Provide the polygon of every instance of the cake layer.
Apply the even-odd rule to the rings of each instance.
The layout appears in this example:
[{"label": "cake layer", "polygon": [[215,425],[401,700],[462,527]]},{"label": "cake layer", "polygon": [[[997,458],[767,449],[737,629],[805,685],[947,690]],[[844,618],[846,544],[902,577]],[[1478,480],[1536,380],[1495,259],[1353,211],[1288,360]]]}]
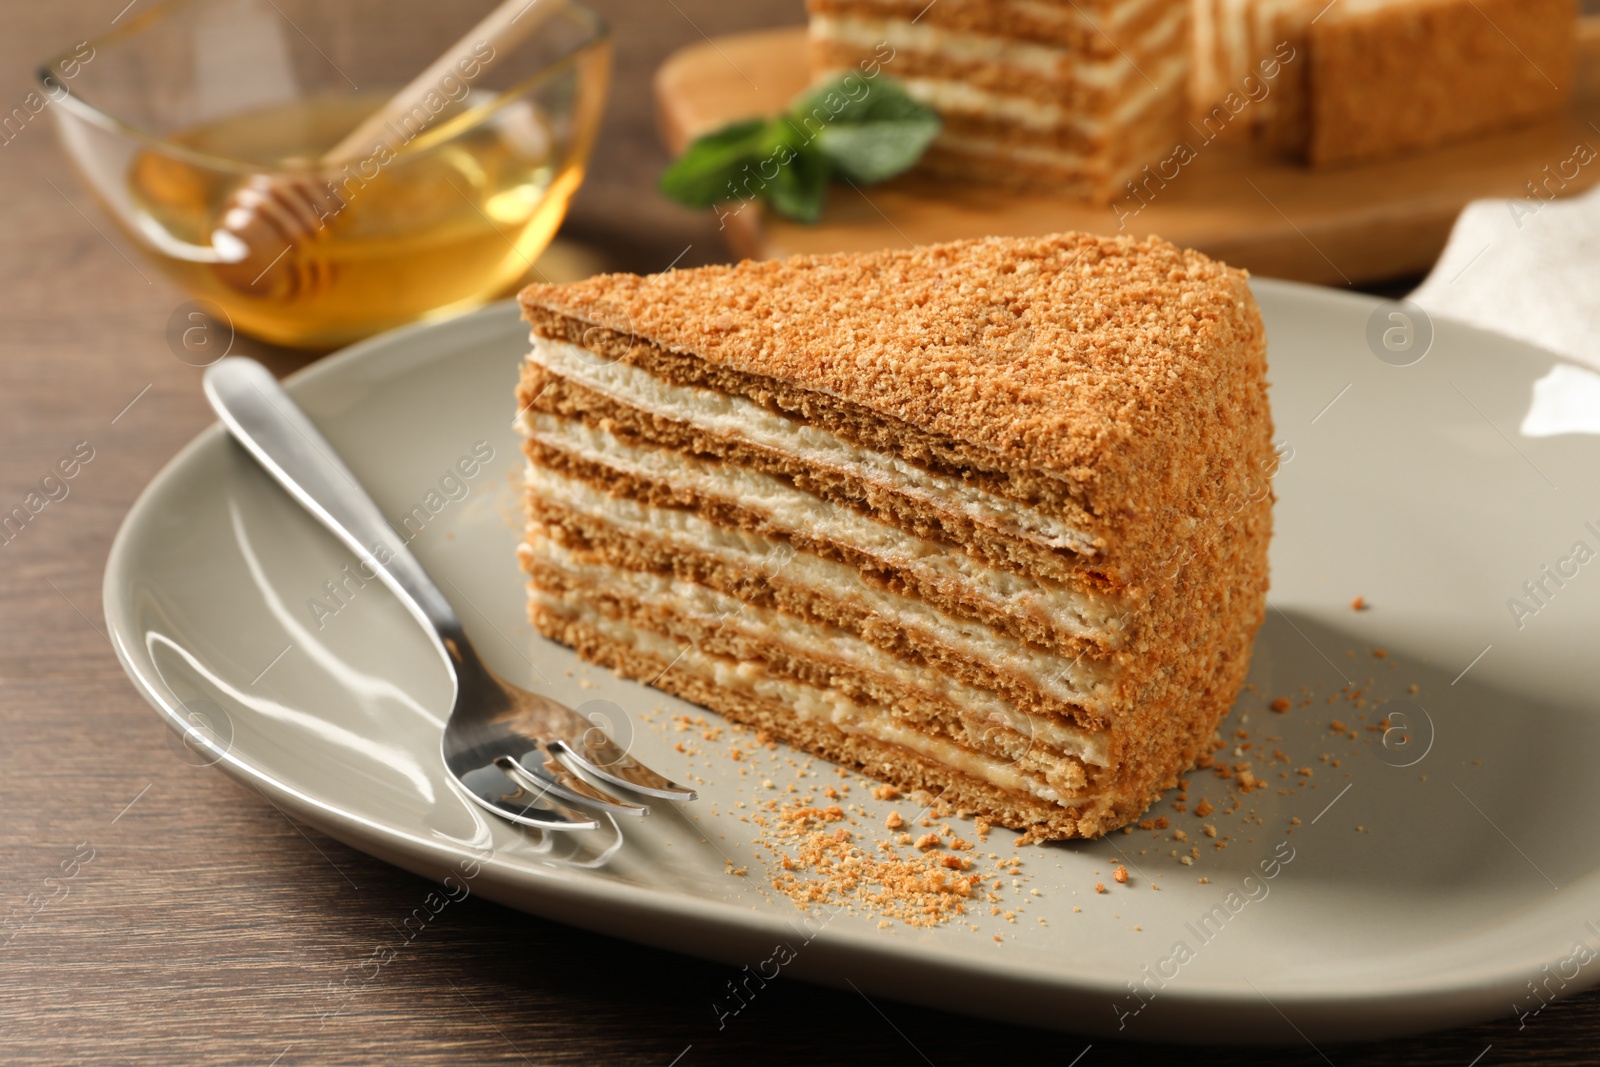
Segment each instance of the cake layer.
[{"label": "cake layer", "polygon": [[812,17],[864,17],[923,25],[961,34],[989,36],[1043,44],[1091,56],[1115,55],[1115,44],[1139,35],[1144,28],[1175,6],[1171,0],[1014,0],[1001,4],[991,0],[942,0],[932,5],[925,0],[807,0],[807,9]]},{"label": "cake layer", "polygon": [[1004,82],[1011,75],[1020,79],[1015,85],[1040,83],[1057,88],[1115,89],[1125,85],[1136,63],[1188,48],[1181,33],[1188,16],[1181,4],[1163,9],[1150,5],[1140,23],[1122,28],[1113,44],[1099,34],[1089,39],[1090,47],[1068,47],[979,32],[953,30],[928,21],[886,17],[863,7],[851,13],[817,13],[809,22],[813,41],[830,42],[870,52],[887,40],[896,51],[889,63],[895,77],[903,76],[913,64],[949,63],[951,71]]},{"label": "cake layer", "polygon": [[[1073,526],[1096,534],[1103,523],[1086,500],[1085,490],[1070,479],[1009,461],[1004,450],[956,438],[841,397],[831,389],[808,388],[738,367],[732,367],[700,359],[631,332],[632,312],[609,298],[582,314],[569,316],[539,305],[525,305],[525,313],[534,324],[534,336],[567,343],[592,354],[597,364],[624,363],[641,368],[665,382],[708,389],[748,399],[858,445],[952,477],[1056,515]],[[930,340],[1001,350],[1015,343],[1007,334],[1010,323],[982,324],[944,339],[930,332]]]},{"label": "cake layer", "polygon": [[[1116,119],[1053,122],[1049,109],[1041,110],[1022,98],[998,98],[967,87],[950,86],[943,103],[936,100],[940,93],[926,92],[914,81],[906,85],[908,93],[940,111],[944,127],[941,135],[976,136],[1022,147],[1042,147],[1079,153],[1089,160],[1119,160],[1153,140],[1170,150],[1182,133],[1180,122],[1187,99],[1181,85],[1152,86],[1141,81],[1139,91],[1130,95]],[[1168,71],[1168,75],[1181,80],[1182,72]],[[986,107],[989,102],[1003,106]]]},{"label": "cake layer", "polygon": [[982,185],[996,185],[1019,189],[1049,190],[1061,196],[1096,203],[1108,203],[1116,197],[1121,180],[1102,171],[1048,157],[1045,153],[1011,153],[987,143],[970,144],[947,137],[927,150],[918,164],[919,171],[938,180],[950,179]]},{"label": "cake layer", "polygon": [[[897,509],[885,502],[884,511],[895,510],[902,526],[938,525],[949,539],[966,543],[961,533],[980,526],[996,537],[1026,542],[1043,550],[1063,549],[1090,558],[1099,548],[1091,535],[1058,516],[998,494],[953,475],[932,471],[889,454],[858,445],[821,427],[796,420],[746,398],[706,388],[672,383],[624,362],[601,363],[591,352],[570,343],[535,337],[520,391],[529,410],[598,418],[642,441],[728,459],[767,473],[790,477],[805,473],[839,489],[850,503],[872,509],[874,500],[890,495],[905,502]],[[535,368],[542,368],[558,378],[536,375]],[[608,405],[593,394],[616,402]]]},{"label": "cake layer", "polygon": [[1190,62],[1186,54],[1170,57],[1149,73],[1149,79],[1141,77],[1105,111],[1086,114],[1075,109],[1070,102],[1050,102],[1012,93],[995,91],[953,78],[906,76],[898,79],[911,97],[936,110],[947,122],[991,123],[995,130],[1016,130],[1019,141],[1026,135],[1058,146],[1091,148],[1108,145],[1127,130],[1149,121],[1153,115],[1165,112],[1164,103],[1171,99],[1183,100]]},{"label": "cake layer", "polygon": [[529,417],[528,450],[536,476],[548,469],[657,508],[682,508],[711,523],[784,541],[797,549],[851,565],[874,579],[915,589],[920,597],[960,605],[955,612],[979,619],[997,613],[1031,623],[1031,628],[1061,635],[1065,640],[1088,639],[1114,648],[1124,643],[1124,608],[1104,591],[1000,569],[968,554],[828,503],[777,478],[727,464],[698,462],[670,449],[631,445],[604,430],[554,416],[536,415]]},{"label": "cake layer", "polygon": [[1099,53],[943,28],[928,23],[854,15],[819,14],[812,18],[809,32],[814,66],[821,70],[849,70],[866,57],[878,55],[884,41],[896,50],[885,68],[898,81],[962,85],[1009,98],[1030,100],[1081,119],[1113,116],[1124,101],[1152,83],[1167,84],[1156,72],[1188,64],[1187,11],[1176,5],[1118,40],[1114,46],[1101,36],[1094,39]]},{"label": "cake layer", "polygon": [[[811,604],[808,614],[847,628],[880,646],[887,646],[869,620],[876,613],[895,625],[919,627],[943,648],[998,655],[991,664],[1017,664],[1037,658],[1038,672],[1017,674],[1023,683],[1096,715],[1119,708],[1118,689],[1100,665],[1125,662],[1129,653],[1106,653],[1103,640],[1085,627],[1077,636],[1065,632],[1072,620],[1007,610],[1005,603],[936,584],[919,587],[914,577],[866,568],[827,552],[829,545],[796,545],[788,538],[716,523],[681,507],[661,506],[613,492],[615,486],[590,483],[535,464],[528,473],[528,505],[535,522],[561,526],[595,547],[616,548],[611,558],[621,560],[628,551],[647,559],[659,544],[662,561],[683,560],[677,573],[749,601],[735,589],[747,582],[768,582]],[[708,559],[729,572],[721,582],[700,576],[695,568]],[[633,569],[675,569],[655,563]],[[842,620],[858,616],[856,625]]]},{"label": "cake layer", "polygon": [[743,470],[778,481],[817,500],[843,508],[925,540],[951,544],[995,568],[1041,577],[1087,592],[1110,594],[1111,584],[1097,572],[1098,560],[1043,541],[1056,531],[1039,529],[1044,518],[1008,501],[963,487],[973,498],[964,506],[960,495],[894,480],[874,470],[844,469],[826,463],[828,457],[793,453],[705,432],[688,425],[644,414],[566,381],[552,378],[543,368],[530,364],[525,371],[523,395],[535,397],[519,420],[519,428],[533,434],[540,420],[570,420],[612,435],[625,446],[678,453],[726,469]]},{"label": "cake layer", "polygon": [[[1186,89],[1190,62],[1187,54],[1176,54],[1128,84],[1127,92],[1116,94],[1106,109],[1085,112],[1073,98],[1040,99],[1019,93],[999,91],[953,77],[933,77],[898,71],[897,80],[911,97],[937,111],[945,124],[953,129],[975,131],[1023,143],[1040,143],[1092,154],[1117,150],[1128,133],[1139,134],[1154,123],[1175,134],[1178,126],[1165,120],[1169,114],[1181,113],[1187,98]],[[846,74],[850,68],[847,55],[845,67],[820,69],[818,77],[825,78]]]},{"label": "cake layer", "polygon": [[969,686],[935,669],[902,660],[839,630],[723,596],[710,589],[666,575],[625,570],[590,561],[546,538],[534,537],[524,558],[534,594],[553,602],[582,605],[584,609],[695,648],[703,654],[758,666],[764,673],[817,688],[844,702],[882,709],[880,717],[897,728],[947,741],[1043,780],[1060,791],[1083,791],[1091,771],[1098,775],[1111,764],[1109,733],[1079,729],[1052,717],[1028,715],[995,693]]},{"label": "cake layer", "polygon": [[573,647],[587,659],[711,709],[733,721],[768,731],[776,738],[908,790],[925,790],[955,808],[1007,826],[1032,829],[1041,838],[1094,837],[1134,816],[1147,804],[1149,798],[1132,792],[1068,796],[1000,761],[976,755],[948,742],[895,730],[870,708],[849,705],[823,690],[767,675],[757,666],[711,656],[558,600],[534,597],[529,608],[534,626],[546,636]]},{"label": "cake layer", "polygon": [[1170,153],[1181,138],[1178,125],[1182,109],[1182,98],[1174,97],[1166,101],[1167,112],[1161,121],[1150,121],[1118,141],[1117,148],[1097,154],[1019,139],[1015,130],[1002,130],[998,137],[992,124],[957,122],[943,130],[920,164],[925,170],[971,181],[1048,188],[1105,204],[1124,194],[1127,182],[1136,178],[1150,161]]},{"label": "cake layer", "polygon": [[[1302,26],[1327,0],[1194,0],[1192,7],[1194,58],[1190,95],[1194,115],[1207,115],[1230,92],[1242,92],[1245,77],[1258,69],[1259,62],[1276,56],[1275,48],[1282,42],[1300,52],[1300,33],[1296,27],[1279,19],[1291,13]],[[1256,105],[1271,107],[1275,102],[1270,96]]]},{"label": "cake layer", "polygon": [[[1112,674],[1112,665],[1085,652],[1071,658],[1025,645],[1009,635],[970,620],[946,616],[928,604],[871,586],[852,570],[808,554],[797,554],[780,544],[742,544],[743,551],[724,544],[703,546],[671,536],[657,536],[629,527],[614,529],[598,516],[551,503],[530,493],[531,522],[528,543],[554,541],[567,550],[617,569],[677,577],[755,607],[768,609],[846,634],[906,662],[940,672],[971,687],[996,692],[1020,711],[1076,729],[1097,732],[1129,710],[1122,693],[1137,681],[1139,671]],[[537,565],[532,547],[523,550],[525,565]],[[723,537],[723,541],[756,539]]]}]

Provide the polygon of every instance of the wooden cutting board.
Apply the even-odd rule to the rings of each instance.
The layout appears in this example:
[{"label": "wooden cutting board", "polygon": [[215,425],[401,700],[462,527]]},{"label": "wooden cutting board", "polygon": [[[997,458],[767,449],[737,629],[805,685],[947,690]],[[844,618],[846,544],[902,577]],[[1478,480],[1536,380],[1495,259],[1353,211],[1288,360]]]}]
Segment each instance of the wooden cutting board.
[{"label": "wooden cutting board", "polygon": [[[873,249],[989,235],[1030,235],[1067,230],[1158,235],[1262,275],[1335,285],[1378,281],[1425,273],[1436,260],[1461,209],[1474,198],[1529,196],[1528,183],[1544,181],[1547,167],[1578,171],[1561,192],[1575,195],[1600,181],[1600,19],[1586,19],[1580,39],[1580,82],[1570,112],[1518,130],[1364,166],[1312,169],[1273,156],[1242,138],[1224,137],[1201,148],[1197,157],[1120,231],[1115,211],[1051,196],[907,177],[859,192],[835,185],[823,220],[809,227],[751,208],[724,218],[724,232],[734,253],[752,258]],[[668,145],[676,154],[695,136],[739,118],[780,112],[809,81],[803,26],[706,40],[671,55],[655,78],[659,122]],[[1579,145],[1588,146],[1591,163],[1572,163]]]}]

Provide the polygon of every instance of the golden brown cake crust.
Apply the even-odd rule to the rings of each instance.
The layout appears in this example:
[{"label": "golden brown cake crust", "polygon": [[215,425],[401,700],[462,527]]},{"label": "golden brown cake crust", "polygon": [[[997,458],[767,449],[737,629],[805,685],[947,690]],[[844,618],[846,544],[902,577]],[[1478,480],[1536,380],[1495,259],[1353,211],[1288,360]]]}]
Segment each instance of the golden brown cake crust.
[{"label": "golden brown cake crust", "polygon": [[[565,316],[633,336],[715,366],[798,386],[824,402],[833,397],[920,429],[977,446],[1003,468],[1047,470],[1078,488],[1110,527],[1157,522],[1164,503],[1195,499],[1196,457],[1214,450],[1216,428],[1252,416],[1233,408],[1228,383],[1262,357],[1264,331],[1244,273],[1162,241],[1066,234],[1030,239],[985,239],[909,249],[708,267],[650,276],[607,275],[564,286],[530,284],[519,298],[537,334],[567,337]],[[1265,402],[1235,393],[1241,403]]]},{"label": "golden brown cake crust", "polygon": [[1413,3],[1369,11],[1335,9],[1311,28],[1307,156],[1314,165],[1382,157],[1504,127],[1564,107],[1573,87],[1577,15],[1574,0],[1417,0]]}]

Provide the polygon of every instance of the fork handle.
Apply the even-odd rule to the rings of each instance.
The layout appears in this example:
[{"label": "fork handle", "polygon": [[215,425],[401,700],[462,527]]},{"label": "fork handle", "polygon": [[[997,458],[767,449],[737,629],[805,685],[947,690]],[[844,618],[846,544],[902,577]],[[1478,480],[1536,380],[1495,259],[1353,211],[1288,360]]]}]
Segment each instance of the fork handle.
[{"label": "fork handle", "polygon": [[229,432],[285,490],[349,548],[376,568],[376,576],[397,594],[414,616],[439,639],[446,657],[454,661],[468,647],[459,616],[334,449],[262,364],[247,358],[229,357],[212,364],[204,374],[205,395]]}]

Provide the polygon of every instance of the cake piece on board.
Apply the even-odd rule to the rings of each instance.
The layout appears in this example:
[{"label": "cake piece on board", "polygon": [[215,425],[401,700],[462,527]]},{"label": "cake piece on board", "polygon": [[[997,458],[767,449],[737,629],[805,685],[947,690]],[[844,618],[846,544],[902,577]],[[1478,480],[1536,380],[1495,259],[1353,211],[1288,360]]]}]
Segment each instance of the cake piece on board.
[{"label": "cake piece on board", "polygon": [[1249,108],[1250,125],[1264,141],[1316,166],[1374,160],[1508,128],[1564,108],[1573,91],[1578,21],[1574,0],[1280,0],[1194,0],[1196,69],[1191,82],[1196,116],[1214,115],[1228,93],[1243,94],[1263,63],[1271,63],[1276,76]]},{"label": "cake piece on board", "polygon": [[1181,138],[1190,64],[1190,14],[1187,0],[938,0],[808,0],[813,73],[820,80],[866,67],[900,82],[913,97],[940,112],[945,128],[921,163],[924,170],[993,184],[1045,186],[1071,196],[1109,203],[1142,168],[1168,155]]}]

